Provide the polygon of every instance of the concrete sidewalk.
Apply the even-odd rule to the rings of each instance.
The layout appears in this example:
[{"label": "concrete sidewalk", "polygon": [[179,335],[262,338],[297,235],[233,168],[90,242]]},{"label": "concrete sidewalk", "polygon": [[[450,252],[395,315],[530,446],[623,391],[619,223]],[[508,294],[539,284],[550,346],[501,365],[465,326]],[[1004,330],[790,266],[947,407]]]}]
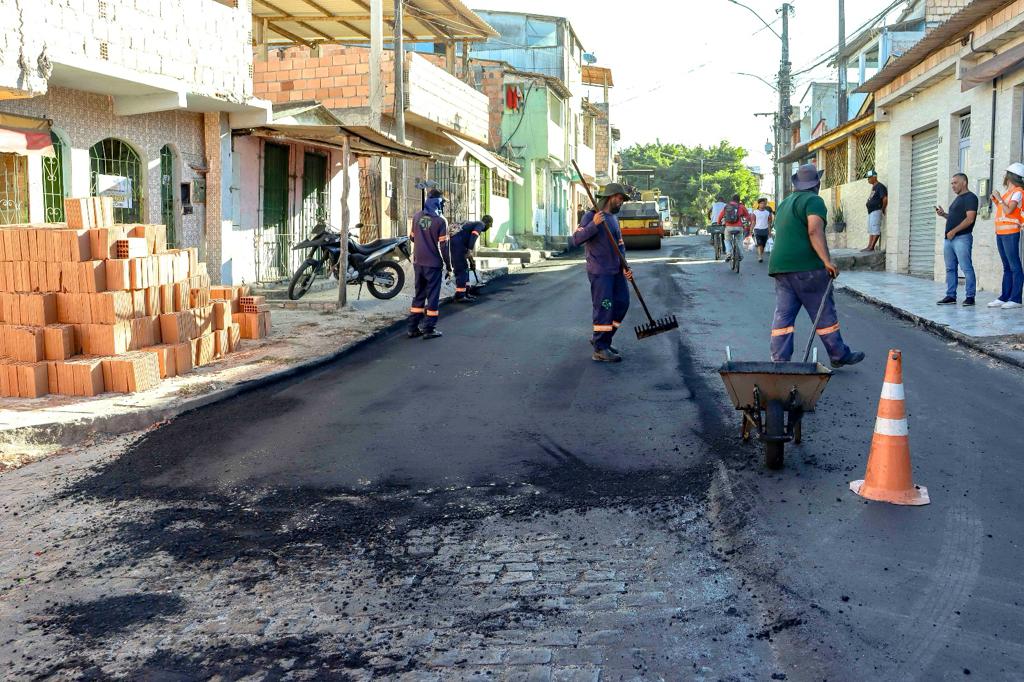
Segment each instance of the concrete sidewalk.
[{"label": "concrete sidewalk", "polygon": [[994,293],[981,291],[977,294],[975,307],[963,307],[963,286],[959,290],[960,298],[956,305],[937,305],[936,302],[945,296],[945,285],[938,282],[890,272],[859,272],[842,272],[836,284],[837,289],[887,309],[897,315],[979,351],[1024,368],[1024,309],[1008,310],[986,308],[987,303],[997,298]]},{"label": "concrete sidewalk", "polygon": [[[413,289],[408,281],[401,294],[388,301],[376,300],[364,291],[361,300],[355,300],[359,287],[349,287],[349,305],[341,313],[337,309],[337,287],[311,293],[298,302],[273,301],[271,336],[260,340],[243,340],[241,350],[183,376],[163,380],[156,389],[133,394],[106,393],[93,398],[52,395],[37,399],[4,399],[0,408],[0,471],[40,459],[69,445],[83,443],[96,438],[149,428],[184,412],[226,399],[242,392],[310,370],[341,357],[358,346],[390,331],[407,317]],[[517,262],[505,265],[494,263],[480,273],[484,283],[523,269]],[[449,302],[454,292],[450,283],[442,291],[442,301]]]}]

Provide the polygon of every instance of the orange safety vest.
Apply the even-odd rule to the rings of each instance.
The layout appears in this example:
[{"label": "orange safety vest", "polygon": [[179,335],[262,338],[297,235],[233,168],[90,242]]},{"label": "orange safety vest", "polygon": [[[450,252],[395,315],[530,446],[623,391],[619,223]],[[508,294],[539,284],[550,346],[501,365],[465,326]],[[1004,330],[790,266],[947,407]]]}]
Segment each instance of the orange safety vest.
[{"label": "orange safety vest", "polygon": [[[1020,232],[1022,223],[1024,223],[1024,205],[1024,201],[1021,201],[1014,211],[1008,215],[1004,214],[1005,210],[1002,203],[997,203],[996,207],[995,230],[997,235],[1015,234]],[[1002,195],[1003,202],[1008,203],[1015,192],[1022,191],[1015,188],[1012,188]]]}]

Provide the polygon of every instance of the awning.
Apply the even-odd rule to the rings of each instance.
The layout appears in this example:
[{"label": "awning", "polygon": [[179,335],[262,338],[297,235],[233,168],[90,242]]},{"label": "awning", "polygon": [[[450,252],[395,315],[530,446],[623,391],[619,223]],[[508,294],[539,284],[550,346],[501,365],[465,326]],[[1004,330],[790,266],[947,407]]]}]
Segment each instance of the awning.
[{"label": "awning", "polygon": [[479,145],[446,132],[443,134],[450,139],[462,149],[464,154],[472,156],[484,165],[491,169],[500,177],[508,181],[513,182],[518,185],[523,185],[524,181],[522,177],[513,171],[510,167],[500,160],[493,154]]},{"label": "awning", "polygon": [[791,163],[802,160],[814,153],[809,150],[810,141],[801,144],[793,149],[785,155],[778,159],[778,163]]},{"label": "awning", "polygon": [[5,113],[0,113],[0,152],[26,155],[55,156],[52,144],[49,121],[42,119],[34,118]]},{"label": "awning", "polygon": [[333,125],[303,125],[272,124],[248,130],[250,134],[271,139],[287,140],[299,143],[319,145],[339,149],[343,148],[344,138],[348,136],[351,151],[356,154],[410,158],[432,158],[431,153],[408,145],[403,145],[372,129],[364,127],[345,127]]}]

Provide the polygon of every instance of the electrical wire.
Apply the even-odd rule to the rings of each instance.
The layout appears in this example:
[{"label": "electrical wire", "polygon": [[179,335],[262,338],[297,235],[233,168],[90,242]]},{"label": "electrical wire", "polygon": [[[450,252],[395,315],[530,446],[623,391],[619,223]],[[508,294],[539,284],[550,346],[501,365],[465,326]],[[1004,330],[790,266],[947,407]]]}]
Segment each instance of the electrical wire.
[{"label": "electrical wire", "polygon": [[[911,0],[894,0],[890,5],[856,29],[851,35],[852,39],[858,37],[861,32],[874,25],[879,21],[882,20],[899,5],[909,2]],[[800,75],[820,66],[834,57],[838,51],[838,43],[816,57],[817,62],[810,66],[797,71],[791,74],[793,76]]]}]

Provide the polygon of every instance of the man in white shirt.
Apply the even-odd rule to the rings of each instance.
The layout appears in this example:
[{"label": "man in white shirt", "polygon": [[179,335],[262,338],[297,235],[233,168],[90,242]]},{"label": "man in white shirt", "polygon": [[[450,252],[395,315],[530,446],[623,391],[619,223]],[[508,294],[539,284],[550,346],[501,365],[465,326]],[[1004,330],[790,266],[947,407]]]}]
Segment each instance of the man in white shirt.
[{"label": "man in white shirt", "polygon": [[713,224],[718,224],[719,217],[726,205],[726,203],[723,197],[718,197],[712,205],[709,215],[710,223]]},{"label": "man in white shirt", "polygon": [[758,262],[763,262],[763,258],[766,245],[769,238],[774,218],[774,214],[768,206],[767,198],[759,198],[757,204],[757,208],[752,211],[755,220],[753,232],[758,254]]}]

